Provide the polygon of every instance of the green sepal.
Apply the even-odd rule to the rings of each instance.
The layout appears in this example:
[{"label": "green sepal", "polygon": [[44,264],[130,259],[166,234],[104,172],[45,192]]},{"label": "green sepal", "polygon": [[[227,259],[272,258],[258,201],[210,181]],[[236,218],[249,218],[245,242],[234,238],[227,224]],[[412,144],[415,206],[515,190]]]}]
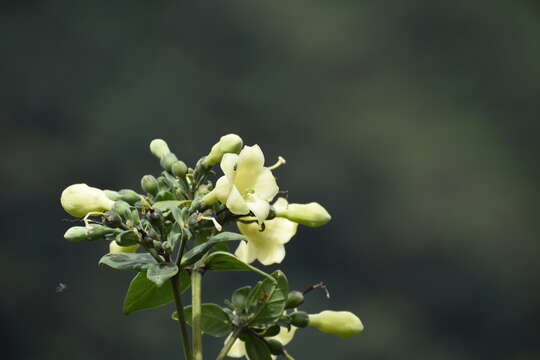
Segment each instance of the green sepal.
[{"label": "green sepal", "polygon": [[263,339],[248,331],[245,335],[245,340],[246,352],[249,359],[256,360],[271,360],[272,358],[270,350],[267,343]]},{"label": "green sepal", "polygon": [[246,240],[245,236],[236,233],[228,232],[224,232],[217,235],[211,237],[205,242],[190,249],[182,258],[181,265],[185,266],[193,264],[201,258],[213,247],[218,244],[231,241],[237,241]]},{"label": "green sepal", "polygon": [[171,278],[178,273],[178,268],[176,264],[168,263],[156,263],[150,265],[147,269],[147,276],[148,280],[153,281],[159,288],[164,284],[164,282]]},{"label": "green sepal", "polygon": [[128,246],[133,245],[139,242],[140,238],[138,231],[134,229],[129,229],[131,230],[127,230],[123,231],[116,235],[115,239],[119,246]]},{"label": "green sepal", "polygon": [[132,205],[134,204],[141,199],[141,195],[130,189],[124,189],[117,191],[120,195],[120,199]]},{"label": "green sepal", "polygon": [[[132,280],[126,293],[123,305],[123,312],[127,315],[133,312],[141,310],[153,308],[165,305],[173,301],[174,297],[171,287],[165,286],[158,287],[154,282],[148,280],[146,272],[139,272]],[[188,272],[184,270],[180,272],[179,279],[179,287],[182,294],[190,285],[190,276]]]},{"label": "green sepal", "polygon": [[253,271],[265,277],[270,281],[275,283],[276,281],[272,276],[261,270],[240,260],[235,256],[229,253],[220,251],[212,253],[206,258],[205,263],[205,267],[207,270],[230,271]]},{"label": "green sepal", "polygon": [[149,266],[153,264],[157,264],[156,260],[148,253],[111,253],[103,256],[99,261],[98,265],[106,265],[112,268],[119,270],[129,270],[142,271],[146,270]]},{"label": "green sepal", "polygon": [[[222,337],[228,335],[232,330],[232,323],[227,313],[220,306],[211,303],[201,304],[201,328],[204,333],[216,337]],[[184,307],[184,316],[187,322],[190,326],[192,323],[192,305]],[[178,315],[176,311],[172,315],[173,320],[178,320]]]}]

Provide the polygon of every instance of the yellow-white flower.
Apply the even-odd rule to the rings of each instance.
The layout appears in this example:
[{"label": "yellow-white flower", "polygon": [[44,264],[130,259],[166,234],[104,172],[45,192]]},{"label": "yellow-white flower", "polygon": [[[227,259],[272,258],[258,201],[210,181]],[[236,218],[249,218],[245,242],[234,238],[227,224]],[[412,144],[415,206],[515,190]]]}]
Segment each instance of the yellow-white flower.
[{"label": "yellow-white flower", "polygon": [[108,198],[104,191],[97,188],[91,187],[86,184],[83,183],[79,184],[75,184],[67,187],[61,194],[61,204],[65,211],[72,216],[81,218],[92,212],[96,212],[108,210],[112,208],[114,201]]},{"label": "yellow-white flower", "polygon": [[364,330],[364,327],[360,319],[353,313],[346,311],[331,311],[328,310],[320,312],[319,314],[313,314],[309,315],[309,325],[317,328],[323,332],[333,334],[343,338],[348,338]]},{"label": "yellow-white flower", "polygon": [[[280,332],[275,336],[267,338],[269,339],[273,339],[278,341],[284,346],[288,344],[293,338],[297,329],[296,327],[292,326],[290,331],[284,327],[280,327]],[[229,357],[236,358],[240,358],[244,356],[249,359],[247,355],[246,350],[245,343],[239,339],[237,339],[229,351],[227,355]],[[272,356],[273,360],[277,356]]]},{"label": "yellow-white flower", "polygon": [[264,166],[264,155],[258,145],[252,146],[245,146],[238,155],[233,153],[224,154],[221,163],[221,168],[225,175],[218,179],[214,190],[207,194],[202,200],[204,204],[210,205],[218,201],[226,205],[229,210],[234,214],[239,215],[246,215],[252,212],[260,223],[267,218],[270,208],[269,203],[279,191],[278,187],[270,169]]},{"label": "yellow-white flower", "polygon": [[[298,224],[282,217],[264,221],[264,230],[261,231],[260,225],[254,222],[248,223],[236,222],[241,233],[246,236],[247,242],[241,241],[235,253],[238,258],[247,263],[251,263],[256,259],[264,265],[268,265],[281,262],[285,256],[285,249],[284,244],[288,242],[296,233]],[[279,209],[287,207],[287,199],[280,198],[274,203],[273,207]],[[242,220],[248,220],[251,218],[245,218]]]},{"label": "yellow-white flower", "polygon": [[274,208],[275,214],[278,217],[283,217],[306,226],[315,227],[324,225],[330,221],[331,217],[327,210],[317,202],[313,202],[306,204],[290,204],[285,208]]}]

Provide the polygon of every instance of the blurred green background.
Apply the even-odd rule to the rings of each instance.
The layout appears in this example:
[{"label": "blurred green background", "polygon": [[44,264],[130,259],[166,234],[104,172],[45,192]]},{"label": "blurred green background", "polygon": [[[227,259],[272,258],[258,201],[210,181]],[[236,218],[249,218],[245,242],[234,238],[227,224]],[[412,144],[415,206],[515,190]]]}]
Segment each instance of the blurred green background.
[{"label": "blurred green background", "polygon": [[[3,359],[181,359],[176,323],[169,319],[171,307],[125,316],[121,313],[122,299],[131,275],[97,267],[97,260],[107,250],[103,243],[77,245],[64,242],[62,235],[70,225],[58,201],[63,187],[81,181],[100,188],[138,188],[140,175],[159,172],[159,165],[146,148],[153,137],[164,137],[181,159],[193,164],[223,133],[239,133],[247,144],[260,143],[270,164],[281,154],[289,162],[277,171],[279,184],[293,202],[319,201],[331,212],[334,221],[320,229],[303,228],[288,246],[284,264],[292,286],[301,289],[322,280],[330,286],[331,300],[316,292],[307,299],[307,311],[350,309],[362,318],[368,330],[348,341],[310,329],[300,332],[288,349],[298,359],[540,359],[539,329],[540,305],[538,132],[540,109],[540,8],[536,1],[194,1],[2,1],[0,16],[0,105],[2,155],[0,162],[2,264],[0,316]],[[221,303],[230,290],[258,279],[253,274],[213,273],[206,278],[205,300]],[[206,339],[206,357],[213,359],[222,340]],[[54,292],[59,281],[69,285],[65,293]]]}]

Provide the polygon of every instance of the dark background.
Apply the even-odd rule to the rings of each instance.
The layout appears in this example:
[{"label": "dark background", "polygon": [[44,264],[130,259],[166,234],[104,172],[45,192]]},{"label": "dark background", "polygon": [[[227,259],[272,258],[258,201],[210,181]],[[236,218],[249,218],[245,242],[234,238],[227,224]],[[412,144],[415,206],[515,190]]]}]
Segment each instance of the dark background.
[{"label": "dark background", "polygon": [[[538,323],[540,316],[539,210],[538,119],[540,112],[540,11],[535,1],[195,1],[50,1],[2,1],[0,16],[1,221],[2,261],[0,319],[3,359],[181,359],[176,323],[169,319],[171,307],[124,316],[120,306],[131,275],[97,267],[97,260],[106,250],[104,243],[69,244],[61,237],[70,224],[58,201],[63,187],[81,181],[100,188],[138,188],[140,176],[160,170],[147,148],[151,138],[164,137],[181,159],[192,164],[224,133],[238,132],[248,144],[260,143],[270,164],[281,154],[289,162],[276,173],[291,202],[319,201],[331,212],[334,221],[320,229],[303,228],[287,246],[287,256],[282,265],[293,287],[301,289],[322,279],[329,284],[333,298],[327,301],[320,291],[309,297],[305,308],[311,312],[329,309],[354,311],[365,322],[366,332],[347,341],[309,329],[298,334],[288,350],[298,359],[540,359]],[[204,300],[221,303],[232,289],[258,279],[250,273],[212,273],[205,279]],[[207,358],[214,358],[221,341],[205,337]],[[59,281],[69,285],[65,293],[54,293]]]}]

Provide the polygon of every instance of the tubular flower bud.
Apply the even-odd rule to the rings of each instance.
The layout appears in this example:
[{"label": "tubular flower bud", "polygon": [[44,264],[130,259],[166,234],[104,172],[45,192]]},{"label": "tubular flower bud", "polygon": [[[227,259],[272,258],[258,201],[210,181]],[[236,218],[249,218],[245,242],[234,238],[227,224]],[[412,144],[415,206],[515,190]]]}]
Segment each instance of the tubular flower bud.
[{"label": "tubular flower bud", "polygon": [[160,166],[166,170],[171,171],[172,166],[175,162],[179,161],[178,160],[175,154],[171,152],[165,155],[160,159]]},{"label": "tubular flower bud", "polygon": [[296,291],[293,291],[289,292],[285,308],[287,309],[294,308],[295,308],[303,304],[304,300],[304,296],[302,292],[294,290]]},{"label": "tubular flower bud", "polygon": [[222,160],[223,155],[227,153],[231,153],[238,154],[242,148],[243,144],[242,139],[238,135],[234,134],[229,134],[221,137],[219,141],[212,147],[210,152],[204,159],[204,166],[210,167]]},{"label": "tubular flower bud", "polygon": [[116,213],[120,215],[123,219],[130,219],[131,217],[131,210],[130,205],[126,202],[122,200],[117,200],[119,201],[114,202],[112,210]]},{"label": "tubular flower bud", "polygon": [[89,241],[93,240],[104,239],[106,235],[116,232],[116,230],[107,227],[102,225],[94,224],[90,224],[88,227],[80,226],[71,227],[65,232],[64,237],[67,240],[71,242]]},{"label": "tubular flower bud", "polygon": [[264,166],[264,155],[258,145],[252,146],[245,146],[239,154],[225,154],[221,162],[221,168],[225,175],[218,179],[215,188],[202,199],[203,203],[208,206],[218,201],[226,205],[229,210],[234,214],[239,215],[246,215],[252,212],[260,223],[268,217],[270,207],[269,203],[279,191],[274,177],[269,169]]},{"label": "tubular flower bud", "polygon": [[324,225],[330,221],[331,217],[327,210],[318,203],[314,202],[306,204],[290,204],[285,208],[274,209],[276,216],[286,218],[290,220],[306,226],[316,227]]},{"label": "tubular flower bud", "polygon": [[111,241],[109,245],[109,253],[134,253],[139,248],[139,244],[137,244],[129,246],[121,246],[115,241]]},{"label": "tubular flower bud", "polygon": [[129,189],[124,189],[119,191],[120,197],[121,200],[125,201],[130,204],[134,204],[135,203],[141,199],[140,195],[134,191]]},{"label": "tubular flower bud", "polygon": [[162,139],[155,139],[151,141],[150,146],[150,150],[154,155],[160,159],[162,158],[170,152],[169,148],[166,142]]},{"label": "tubular flower bud", "polygon": [[[264,265],[269,265],[275,263],[280,263],[284,258],[286,253],[284,245],[296,234],[298,224],[283,218],[276,218],[264,221],[264,229],[262,232],[259,225],[255,222],[249,223],[236,222],[241,233],[246,236],[248,242],[241,241],[235,253],[238,258],[246,263],[250,263],[257,259]],[[284,198],[280,198],[273,206],[282,207],[286,206],[287,202]],[[242,218],[247,220],[255,218]]]},{"label": "tubular flower bud", "polygon": [[156,178],[154,176],[150,175],[146,175],[141,178],[141,188],[146,192],[152,195],[156,195],[158,191],[158,182]]},{"label": "tubular flower bud", "polygon": [[347,311],[331,311],[328,310],[320,312],[319,314],[313,314],[309,315],[309,325],[316,327],[323,332],[336,335],[343,338],[348,338],[364,330],[364,327],[360,319],[352,313]]},{"label": "tubular flower bud", "polygon": [[[278,342],[283,346],[287,345],[293,338],[297,329],[296,327],[292,326],[290,331],[285,327],[280,327],[280,331],[278,335],[268,338],[264,338],[267,340],[272,340]],[[237,339],[229,351],[227,355],[229,357],[236,358],[240,358],[245,356],[247,359],[247,354],[245,344],[243,340]],[[274,360],[277,357],[273,356],[273,357]],[[228,337],[226,341],[227,343]]]},{"label": "tubular flower bud", "polygon": [[187,166],[183,161],[179,161],[179,160],[173,163],[171,167],[171,171],[173,174],[174,175],[180,178],[184,178],[188,170]]},{"label": "tubular flower bud", "polygon": [[121,199],[121,195],[116,191],[105,189],[103,191],[107,197],[111,200],[115,201]]},{"label": "tubular flower bud", "polygon": [[112,208],[114,201],[110,200],[102,190],[89,186],[83,183],[81,184],[75,184],[68,187],[61,193],[61,204],[65,211],[72,216],[81,218],[92,212],[96,212],[108,210]]}]

